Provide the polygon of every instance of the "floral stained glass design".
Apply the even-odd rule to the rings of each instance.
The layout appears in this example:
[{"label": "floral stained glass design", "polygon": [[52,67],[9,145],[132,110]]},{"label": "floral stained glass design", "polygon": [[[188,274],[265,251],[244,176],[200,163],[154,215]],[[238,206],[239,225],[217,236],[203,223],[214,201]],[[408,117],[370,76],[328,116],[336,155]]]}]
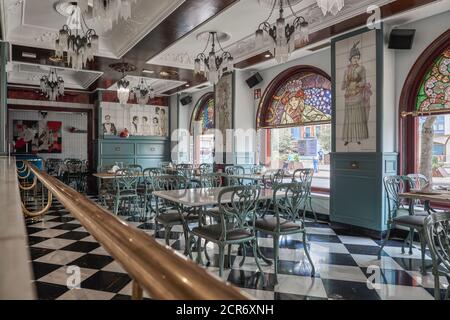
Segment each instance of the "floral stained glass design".
[{"label": "floral stained glass design", "polygon": [[300,73],[287,80],[277,91],[274,95],[265,115],[264,123],[260,123],[260,127],[270,128],[294,126],[301,126],[314,124],[327,123],[331,122],[331,106],[332,100],[331,87],[331,83],[328,79],[321,75],[313,73]]},{"label": "floral stained glass design", "polygon": [[416,111],[426,111],[438,109],[450,109],[450,47],[448,47],[435,61],[430,69],[426,74],[422,82],[418,93],[416,107]]},{"label": "floral stained glass design", "polygon": [[[198,105],[195,112],[195,116],[194,121],[200,125],[201,129],[201,133],[203,134],[210,129],[214,129],[214,111],[215,103],[213,95],[212,95],[206,99],[203,99],[200,101],[201,105]],[[193,123],[190,127],[193,128]]]}]

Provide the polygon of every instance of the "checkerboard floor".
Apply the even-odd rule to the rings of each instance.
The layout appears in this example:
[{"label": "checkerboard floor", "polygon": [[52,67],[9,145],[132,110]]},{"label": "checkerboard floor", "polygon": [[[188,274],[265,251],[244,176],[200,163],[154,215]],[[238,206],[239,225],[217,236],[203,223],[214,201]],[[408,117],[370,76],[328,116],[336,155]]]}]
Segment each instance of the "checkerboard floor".
[{"label": "checkerboard floor", "polygon": [[[427,276],[422,276],[419,270],[421,265],[419,244],[414,244],[413,255],[401,254],[401,240],[391,240],[384,249],[380,261],[377,257],[380,241],[367,238],[349,236],[344,230],[334,230],[327,224],[307,221],[308,244],[313,261],[316,267],[316,276],[310,277],[310,266],[304,252],[300,235],[283,237],[280,243],[280,259],[278,285],[274,285],[274,268],[262,263],[266,286],[259,279],[259,273],[251,252],[247,252],[247,258],[243,266],[238,267],[243,258],[239,253],[237,247],[232,250],[231,268],[225,270],[223,278],[258,299],[281,300],[338,299],[376,300],[383,299],[429,300],[433,298],[434,279],[430,271]],[[52,208],[42,221],[27,224],[28,237],[36,287],[39,299],[52,300],[74,300],[131,299],[131,280],[122,268],[80,224],[68,211],[55,201]],[[137,217],[119,216],[124,220],[156,238],[158,242],[164,244],[164,233],[160,231],[155,234],[153,220],[141,222]],[[68,289],[69,266],[79,266],[81,273],[81,289]],[[184,249],[184,240],[180,228],[174,228],[170,235],[170,246],[181,253]],[[218,275],[218,248],[210,243],[207,249],[211,258],[211,264],[205,268],[213,273]],[[273,257],[272,240],[268,235],[260,234],[259,241],[260,250],[268,257]],[[368,284],[377,267],[380,272],[375,274],[376,288]],[[441,280],[443,293],[448,284],[444,278]],[[427,263],[431,264],[431,258],[427,252]],[[92,201],[97,201],[97,197],[91,197]]]}]

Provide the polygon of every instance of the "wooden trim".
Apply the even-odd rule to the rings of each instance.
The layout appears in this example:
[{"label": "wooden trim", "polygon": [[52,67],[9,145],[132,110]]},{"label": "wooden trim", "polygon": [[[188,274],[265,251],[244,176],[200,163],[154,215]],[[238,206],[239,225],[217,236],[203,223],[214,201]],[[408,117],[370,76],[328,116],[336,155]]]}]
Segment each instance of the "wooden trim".
[{"label": "wooden trim", "polygon": [[[424,77],[426,73],[444,49],[450,46],[450,28],[428,46],[421,54],[412,67],[404,83],[399,102],[399,113],[415,111],[415,107],[417,99],[417,93]],[[399,122],[400,170],[400,174],[405,174],[413,172],[417,172],[418,166],[418,161],[416,155],[417,151],[418,135],[417,129],[418,125],[417,117],[400,117]]]}]

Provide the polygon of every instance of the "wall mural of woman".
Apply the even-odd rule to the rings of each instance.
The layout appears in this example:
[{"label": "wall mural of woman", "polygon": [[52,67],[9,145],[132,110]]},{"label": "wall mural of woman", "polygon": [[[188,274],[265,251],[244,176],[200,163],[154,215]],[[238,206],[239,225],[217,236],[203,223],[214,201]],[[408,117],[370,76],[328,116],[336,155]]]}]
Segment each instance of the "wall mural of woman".
[{"label": "wall mural of woman", "polygon": [[370,98],[372,94],[371,88],[371,84],[366,82],[366,68],[361,63],[361,54],[358,46],[360,41],[356,41],[350,51],[349,60],[349,64],[347,67],[342,84],[341,90],[345,90],[345,116],[342,137],[345,147],[350,143],[357,143],[359,146],[363,140],[367,140],[369,137],[368,120],[370,112]]},{"label": "wall mural of woman", "polygon": [[377,98],[375,94],[377,87],[377,30],[367,30],[356,33],[356,35],[338,40],[333,43],[335,55],[333,61],[335,68],[336,107],[336,152],[376,152],[377,148]]}]

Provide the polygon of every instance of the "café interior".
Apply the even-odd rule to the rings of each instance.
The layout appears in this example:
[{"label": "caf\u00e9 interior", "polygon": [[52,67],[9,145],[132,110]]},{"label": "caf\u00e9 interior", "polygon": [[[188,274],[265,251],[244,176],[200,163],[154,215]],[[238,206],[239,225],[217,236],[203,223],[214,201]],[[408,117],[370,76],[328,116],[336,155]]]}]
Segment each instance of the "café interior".
[{"label": "caf\u00e9 interior", "polygon": [[0,299],[24,300],[442,300],[450,298],[450,0],[86,0],[0,0],[0,207]]}]

